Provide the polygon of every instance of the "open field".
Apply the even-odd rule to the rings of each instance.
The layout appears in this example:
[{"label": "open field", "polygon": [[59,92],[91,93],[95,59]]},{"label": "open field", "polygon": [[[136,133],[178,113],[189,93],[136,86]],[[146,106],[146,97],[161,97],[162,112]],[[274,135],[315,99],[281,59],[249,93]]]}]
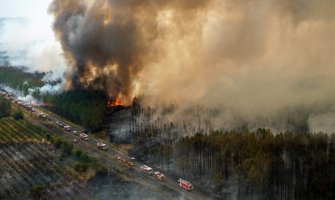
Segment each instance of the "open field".
[{"label": "open field", "polygon": [[86,199],[81,184],[64,172],[58,164],[58,161],[61,155],[45,138],[46,133],[37,127],[36,127],[25,121],[16,121],[8,118],[0,120],[0,166],[1,176],[0,183],[3,187],[0,188],[0,199],[22,199],[41,198],[41,197],[49,199]]}]

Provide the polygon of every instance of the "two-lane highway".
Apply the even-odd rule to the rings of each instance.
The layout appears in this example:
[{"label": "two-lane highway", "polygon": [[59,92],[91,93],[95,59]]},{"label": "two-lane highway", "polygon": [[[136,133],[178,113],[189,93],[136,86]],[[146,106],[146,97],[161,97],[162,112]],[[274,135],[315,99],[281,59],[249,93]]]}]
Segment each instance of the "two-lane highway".
[{"label": "two-lane highway", "polygon": [[[125,163],[121,162],[112,158],[117,155],[129,160],[132,160],[129,156],[116,149],[111,145],[107,143],[108,149],[107,151],[100,150],[97,146],[98,142],[104,143],[106,141],[96,138],[92,135],[89,135],[89,140],[87,141],[81,139],[79,135],[84,129],[78,125],[71,126],[71,131],[67,131],[54,122],[58,121],[64,125],[68,125],[69,123],[61,117],[49,111],[45,112],[35,106],[35,112],[33,113],[24,112],[32,117],[25,117],[34,124],[41,127],[49,132],[54,133],[60,136],[65,140],[74,144],[78,148],[89,153],[89,155],[94,157],[101,163],[108,167],[113,167],[117,166],[125,171],[131,179],[131,180],[139,183],[153,190],[162,194],[162,199],[179,199],[181,196],[183,199],[200,200],[211,199],[208,195],[201,191],[196,189],[196,188],[191,191],[187,191],[183,189],[177,184],[177,180],[171,178],[165,174],[165,181],[161,181],[157,180],[152,176],[141,171],[139,167],[144,164],[139,162],[134,162],[134,166],[129,166]],[[46,119],[39,117],[39,113],[46,113],[48,119]],[[77,134],[73,134],[73,130],[77,132]],[[15,103],[15,98],[11,100]],[[78,142],[73,142],[75,138]]]}]

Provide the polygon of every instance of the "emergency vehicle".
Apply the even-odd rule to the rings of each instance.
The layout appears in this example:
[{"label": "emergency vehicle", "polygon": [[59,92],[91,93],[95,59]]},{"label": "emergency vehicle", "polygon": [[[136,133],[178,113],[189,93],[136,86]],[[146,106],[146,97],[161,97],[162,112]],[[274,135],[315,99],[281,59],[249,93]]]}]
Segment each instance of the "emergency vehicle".
[{"label": "emergency vehicle", "polygon": [[145,165],[141,165],[143,166],[140,166],[140,170],[143,172],[148,174],[151,175],[153,174],[153,172],[152,168]]},{"label": "emergency vehicle", "polygon": [[193,190],[193,185],[189,182],[180,178],[178,180],[178,185],[182,188],[189,191],[192,190]]},{"label": "emergency vehicle", "polygon": [[160,181],[165,181],[165,177],[164,174],[163,174],[159,172],[154,172],[154,178]]}]

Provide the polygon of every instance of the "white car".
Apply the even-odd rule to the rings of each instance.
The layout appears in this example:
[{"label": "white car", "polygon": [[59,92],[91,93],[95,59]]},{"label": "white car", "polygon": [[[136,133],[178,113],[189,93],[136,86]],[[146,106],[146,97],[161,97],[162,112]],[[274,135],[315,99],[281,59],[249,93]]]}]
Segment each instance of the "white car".
[{"label": "white car", "polygon": [[67,131],[71,131],[71,127],[67,125],[63,127],[65,128],[64,129]]},{"label": "white car", "polygon": [[81,133],[80,136],[80,138],[86,141],[90,140],[89,139],[87,134],[83,133]]},{"label": "white car", "polygon": [[108,149],[106,144],[99,142],[98,141],[97,146],[100,150],[106,151]]}]

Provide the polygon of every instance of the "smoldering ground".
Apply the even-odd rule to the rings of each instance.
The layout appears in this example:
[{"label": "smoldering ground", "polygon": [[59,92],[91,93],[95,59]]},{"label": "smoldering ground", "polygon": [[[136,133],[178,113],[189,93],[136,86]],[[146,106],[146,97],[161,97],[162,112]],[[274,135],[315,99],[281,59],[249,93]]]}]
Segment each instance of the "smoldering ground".
[{"label": "smoldering ground", "polygon": [[[183,1],[97,0],[66,1],[56,0],[50,5],[50,11],[55,17],[54,29],[56,35],[61,42],[65,57],[71,66],[67,74],[67,86],[71,88],[94,88],[104,89],[109,95],[122,97],[129,104],[135,95],[145,95],[147,104],[152,106],[176,101],[182,110],[191,105],[199,104],[231,110],[247,120],[262,117],[267,118],[288,108],[307,108],[314,117],[326,110],[317,109],[333,103],[335,95],[333,89],[334,82],[335,48],[335,2],[331,0],[312,1],[308,0],[265,0],[239,1],[225,0],[195,1],[187,0]],[[308,120],[321,119],[307,116]]]}]

